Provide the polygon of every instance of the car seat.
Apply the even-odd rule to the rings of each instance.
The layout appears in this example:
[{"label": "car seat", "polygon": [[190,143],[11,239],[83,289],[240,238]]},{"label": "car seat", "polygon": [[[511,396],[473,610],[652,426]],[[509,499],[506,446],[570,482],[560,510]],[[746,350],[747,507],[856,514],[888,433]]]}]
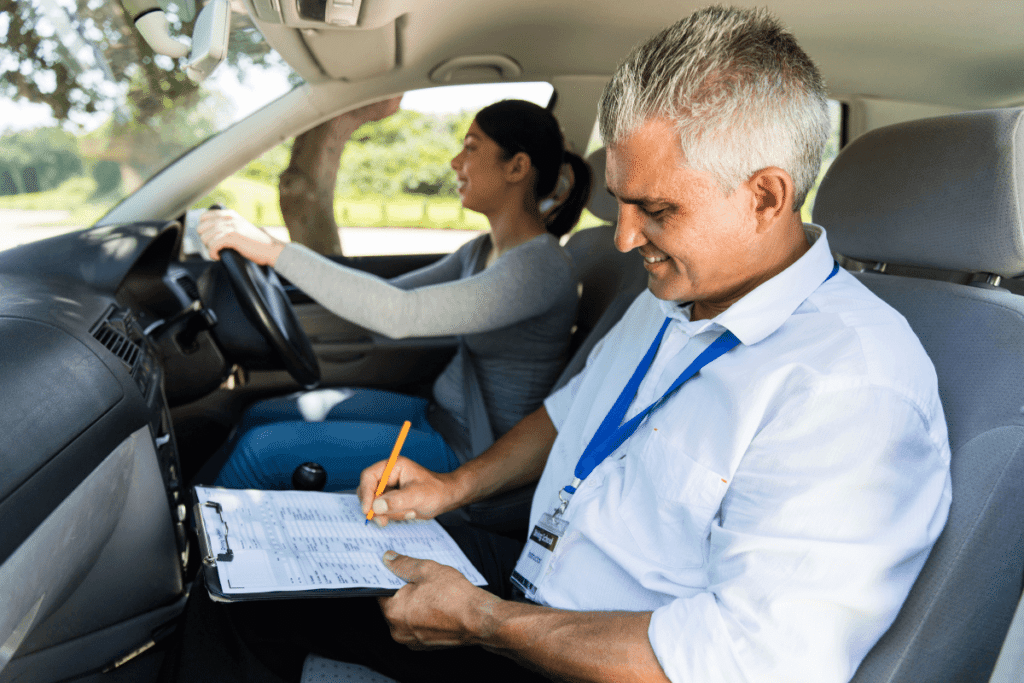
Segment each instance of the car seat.
[{"label": "car seat", "polygon": [[905,316],[935,364],[949,432],[953,494],[948,522],[894,623],[864,659],[852,682],[934,683],[988,680],[1021,594],[1024,560],[1024,299],[1004,286],[1018,287],[1024,264],[1024,109],[1003,109],[959,114],[902,123],[869,132],[851,142],[838,156],[821,183],[814,206],[814,221],[825,227],[831,247],[860,271],[856,277]]},{"label": "car seat", "polygon": [[[573,257],[576,274],[580,282],[580,298],[575,325],[570,341],[567,364],[553,386],[552,392],[561,387],[581,370],[592,347],[615,324],[635,298],[646,286],[646,273],[641,260],[636,254],[623,254],[616,249],[613,240],[618,208],[616,201],[606,192],[597,190],[592,193],[588,209],[605,223],[598,226],[582,229],[570,234],[563,248]],[[438,517],[445,524],[471,523],[494,531],[525,536],[534,486],[528,485],[467,506]],[[602,148],[587,157],[597,183],[602,185],[605,172],[605,154]]]}]

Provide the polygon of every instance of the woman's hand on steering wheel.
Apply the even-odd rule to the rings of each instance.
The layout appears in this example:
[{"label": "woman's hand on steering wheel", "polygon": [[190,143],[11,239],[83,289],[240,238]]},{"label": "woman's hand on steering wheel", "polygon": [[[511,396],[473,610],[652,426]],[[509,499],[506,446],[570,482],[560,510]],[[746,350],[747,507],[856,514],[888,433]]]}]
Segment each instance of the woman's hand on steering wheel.
[{"label": "woman's hand on steering wheel", "polygon": [[215,206],[201,216],[198,228],[199,236],[212,257],[222,262],[229,281],[247,318],[266,340],[286,369],[299,384],[308,389],[315,387],[320,381],[320,370],[316,355],[279,279],[272,269],[285,244],[250,223],[233,211]]},{"label": "woman's hand on steering wheel", "polygon": [[199,236],[213,259],[219,259],[221,249],[233,249],[246,258],[259,265],[274,266],[286,244],[246,220],[233,210],[212,208],[200,216],[198,228]]}]

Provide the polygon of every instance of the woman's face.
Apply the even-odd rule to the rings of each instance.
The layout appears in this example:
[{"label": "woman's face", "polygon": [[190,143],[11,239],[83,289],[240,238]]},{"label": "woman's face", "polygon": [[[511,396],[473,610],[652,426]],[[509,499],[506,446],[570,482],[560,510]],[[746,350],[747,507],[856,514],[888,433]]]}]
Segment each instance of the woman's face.
[{"label": "woman's face", "polygon": [[511,160],[503,160],[504,152],[500,146],[484,133],[474,119],[465,137],[462,151],[452,159],[451,165],[457,175],[457,186],[462,205],[466,208],[488,215],[500,210],[508,199],[507,167],[511,164]]}]

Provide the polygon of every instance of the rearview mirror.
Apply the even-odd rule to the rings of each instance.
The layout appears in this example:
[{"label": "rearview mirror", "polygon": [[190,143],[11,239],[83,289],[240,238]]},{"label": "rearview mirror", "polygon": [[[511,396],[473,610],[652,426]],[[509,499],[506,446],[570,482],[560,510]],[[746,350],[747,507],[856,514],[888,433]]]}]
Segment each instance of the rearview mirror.
[{"label": "rearview mirror", "polygon": [[231,9],[228,0],[211,0],[200,12],[195,24],[192,39],[192,49],[185,67],[186,73],[191,80],[198,83],[210,75],[225,59],[228,47]]}]

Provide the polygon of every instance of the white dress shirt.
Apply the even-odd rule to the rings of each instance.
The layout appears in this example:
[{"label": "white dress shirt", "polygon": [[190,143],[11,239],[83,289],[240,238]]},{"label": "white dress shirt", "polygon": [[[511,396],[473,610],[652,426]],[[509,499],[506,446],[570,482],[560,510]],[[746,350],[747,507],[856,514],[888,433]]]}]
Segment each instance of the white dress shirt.
[{"label": "white dress shirt", "polygon": [[591,473],[574,494],[564,515],[570,527],[556,546],[548,570],[537,582],[539,602],[564,609],[653,611],[648,639],[671,681],[815,681],[847,681],[871,647],[892,622],[945,523],[951,498],[947,431],[932,364],[904,318],[843,270],[824,283],[834,265],[823,229],[808,224],[809,251],[785,271],[761,285],[712,320],[689,321],[689,307],[659,300],[646,290],[591,353],[585,370],[544,403],[558,434],[533,500],[531,524],[557,506],[559,489],[570,482],[579,457],[668,315],[672,321],[626,419],[657,399],[701,351],[728,328],[742,343],[710,364],[642,422],[636,432]]}]

